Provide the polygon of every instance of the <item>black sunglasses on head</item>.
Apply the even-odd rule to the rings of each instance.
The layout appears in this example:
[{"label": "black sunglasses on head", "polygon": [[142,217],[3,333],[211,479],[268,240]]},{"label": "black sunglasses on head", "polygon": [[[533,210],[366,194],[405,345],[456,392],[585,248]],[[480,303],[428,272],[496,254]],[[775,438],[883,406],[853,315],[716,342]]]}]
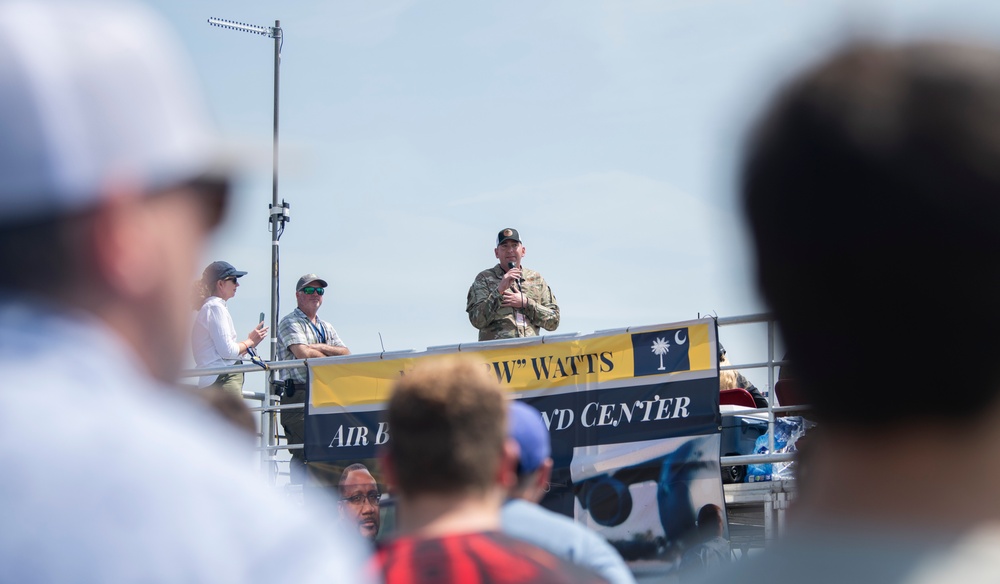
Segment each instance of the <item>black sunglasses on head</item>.
[{"label": "black sunglasses on head", "polygon": [[308,287],[303,287],[300,291],[306,294],[310,295],[314,293],[322,296],[325,292],[325,288],[321,287],[317,287],[307,286]]}]

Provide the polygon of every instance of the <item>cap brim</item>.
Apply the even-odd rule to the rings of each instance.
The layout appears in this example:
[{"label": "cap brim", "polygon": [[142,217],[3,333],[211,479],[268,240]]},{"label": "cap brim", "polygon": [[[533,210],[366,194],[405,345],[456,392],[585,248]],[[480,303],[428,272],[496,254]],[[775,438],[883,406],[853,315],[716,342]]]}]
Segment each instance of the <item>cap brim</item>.
[{"label": "cap brim", "polygon": [[198,165],[178,173],[180,176],[198,180],[210,180],[230,182],[244,178],[253,172],[263,167],[270,159],[262,147],[241,142],[227,138],[216,138],[211,142],[203,156],[198,159]]},{"label": "cap brim", "polygon": [[[273,158],[272,144],[269,140],[262,142],[251,136],[235,136],[228,135],[215,137],[206,153],[198,158],[199,165],[187,177],[199,177],[236,182],[242,181],[261,173],[264,168],[269,176],[272,170]],[[283,140],[282,150],[281,174],[283,178],[300,177],[318,167],[319,163],[309,161],[314,154],[310,145]]]}]

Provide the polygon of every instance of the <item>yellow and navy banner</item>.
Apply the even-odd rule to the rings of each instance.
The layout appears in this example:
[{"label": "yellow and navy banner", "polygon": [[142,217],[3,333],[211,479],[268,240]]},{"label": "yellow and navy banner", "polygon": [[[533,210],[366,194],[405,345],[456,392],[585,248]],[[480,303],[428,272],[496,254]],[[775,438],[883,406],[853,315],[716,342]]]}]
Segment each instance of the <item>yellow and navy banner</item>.
[{"label": "yellow and navy banner", "polygon": [[716,329],[712,318],[675,324],[651,326],[552,340],[542,336],[507,342],[471,343],[450,348],[406,353],[385,358],[379,355],[314,360],[310,361],[310,394],[307,403],[305,456],[308,461],[327,462],[375,457],[376,447],[391,439],[391,431],[381,416],[394,382],[417,364],[459,351],[479,358],[508,392],[541,410],[552,433],[554,454],[576,446],[606,444],[718,431],[719,422]]}]

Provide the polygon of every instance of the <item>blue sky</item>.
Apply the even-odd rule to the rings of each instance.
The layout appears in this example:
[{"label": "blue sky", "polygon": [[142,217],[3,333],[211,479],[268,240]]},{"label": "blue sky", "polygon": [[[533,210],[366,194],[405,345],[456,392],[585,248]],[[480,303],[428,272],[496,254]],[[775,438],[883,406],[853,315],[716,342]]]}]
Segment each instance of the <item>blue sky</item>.
[{"label": "blue sky", "polygon": [[[1000,39],[1000,3],[984,1],[766,0],[574,0],[489,2],[380,0],[274,2],[255,0],[149,0],[172,23],[192,53],[214,114],[226,135],[266,152],[260,163],[240,181],[235,208],[202,262],[224,259],[249,272],[230,308],[240,332],[251,329],[259,312],[270,310],[270,239],[266,222],[271,193],[271,160],[273,44],[269,38],[210,27],[206,18],[217,17],[268,26],[280,18],[285,37],[281,70],[279,196],[290,202],[292,218],[280,243],[281,315],[294,308],[293,284],[302,273],[316,272],[332,283],[321,312],[355,353],[379,352],[379,332],[387,350],[416,349],[477,339],[464,311],[466,293],[476,273],[492,265],[495,233],[506,226],[520,230],[528,252],[523,264],[544,274],[563,310],[559,334],[688,320],[709,313],[730,316],[763,311],[751,279],[751,263],[732,185],[744,130],[770,92],[786,77],[848,34],[866,33],[892,37],[928,33]],[[762,359],[756,335],[722,332],[732,360]],[[748,375],[762,388],[766,375]]]}]

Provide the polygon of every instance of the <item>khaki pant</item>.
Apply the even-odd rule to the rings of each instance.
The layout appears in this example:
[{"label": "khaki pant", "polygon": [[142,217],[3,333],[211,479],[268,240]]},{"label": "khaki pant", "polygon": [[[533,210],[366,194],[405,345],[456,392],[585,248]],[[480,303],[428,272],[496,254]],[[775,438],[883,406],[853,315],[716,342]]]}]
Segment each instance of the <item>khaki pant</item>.
[{"label": "khaki pant", "polygon": [[239,373],[220,374],[214,383],[209,387],[215,387],[225,392],[236,396],[242,398],[242,390],[244,382],[244,373],[238,372]]}]

